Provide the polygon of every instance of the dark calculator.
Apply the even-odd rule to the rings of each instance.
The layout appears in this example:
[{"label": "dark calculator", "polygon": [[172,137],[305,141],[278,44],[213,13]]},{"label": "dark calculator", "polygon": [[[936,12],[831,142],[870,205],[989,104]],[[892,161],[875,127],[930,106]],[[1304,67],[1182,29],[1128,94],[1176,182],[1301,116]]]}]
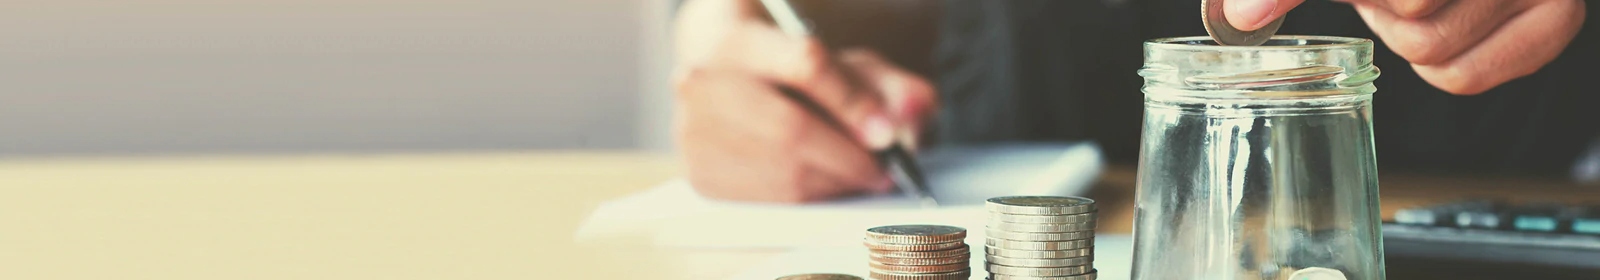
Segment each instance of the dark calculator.
[{"label": "dark calculator", "polygon": [[[1391,219],[1382,223],[1386,258],[1391,272],[1431,278],[1435,276],[1480,279],[1515,277],[1510,279],[1600,279],[1600,205],[1583,205],[1548,203],[1529,203],[1515,204],[1500,200],[1486,199],[1471,199],[1455,202],[1398,210]],[[1434,273],[1457,273],[1461,275],[1443,275]]]}]

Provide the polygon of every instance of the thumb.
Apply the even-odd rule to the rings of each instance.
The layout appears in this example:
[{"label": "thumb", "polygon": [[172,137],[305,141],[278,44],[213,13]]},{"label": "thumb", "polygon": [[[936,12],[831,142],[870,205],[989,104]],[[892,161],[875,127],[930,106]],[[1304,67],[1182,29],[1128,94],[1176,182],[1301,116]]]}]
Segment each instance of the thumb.
[{"label": "thumb", "polygon": [[[1226,0],[1223,8],[1225,17],[1232,26],[1243,31],[1251,31],[1259,29],[1280,18],[1305,0]],[[1211,1],[1224,1],[1224,0],[1207,0]]]}]

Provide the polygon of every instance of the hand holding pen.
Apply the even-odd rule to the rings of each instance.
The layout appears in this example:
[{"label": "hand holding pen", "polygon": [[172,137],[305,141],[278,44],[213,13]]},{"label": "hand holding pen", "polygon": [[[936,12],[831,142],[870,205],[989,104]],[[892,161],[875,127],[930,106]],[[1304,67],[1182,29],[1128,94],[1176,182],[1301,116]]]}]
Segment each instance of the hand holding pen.
[{"label": "hand holding pen", "polygon": [[678,108],[676,128],[691,182],[701,194],[718,199],[799,203],[831,199],[855,194],[893,191],[896,185],[891,171],[874,152],[887,151],[896,144],[897,132],[919,130],[936,106],[936,94],[927,80],[893,64],[868,49],[831,50],[813,36],[792,34],[780,29],[761,4],[753,0],[690,0],[681,7],[675,32],[679,60],[675,80]]}]

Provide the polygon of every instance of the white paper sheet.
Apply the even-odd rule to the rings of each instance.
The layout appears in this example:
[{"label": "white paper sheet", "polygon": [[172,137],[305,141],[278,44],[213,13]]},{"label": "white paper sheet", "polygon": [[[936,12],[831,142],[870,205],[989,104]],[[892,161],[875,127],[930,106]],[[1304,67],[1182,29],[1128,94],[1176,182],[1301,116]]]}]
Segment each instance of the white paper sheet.
[{"label": "white paper sheet", "polygon": [[617,243],[640,242],[648,246],[683,248],[792,248],[822,244],[859,244],[861,232],[870,227],[892,224],[933,223],[981,229],[986,221],[982,203],[986,198],[1007,195],[1078,195],[1085,191],[1102,170],[1099,148],[1091,143],[1060,143],[1056,144],[1020,144],[935,150],[922,156],[921,160],[931,188],[941,204],[939,208],[921,209],[917,201],[901,195],[850,198],[832,202],[800,206],[720,201],[703,198],[684,180],[673,180],[643,192],[603,204],[580,227],[576,237],[579,243]]}]

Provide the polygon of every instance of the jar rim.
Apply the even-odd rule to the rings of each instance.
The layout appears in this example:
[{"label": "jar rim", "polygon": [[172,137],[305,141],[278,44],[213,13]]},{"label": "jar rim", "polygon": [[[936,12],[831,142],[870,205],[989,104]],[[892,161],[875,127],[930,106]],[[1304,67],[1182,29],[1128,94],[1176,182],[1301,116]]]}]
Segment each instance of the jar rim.
[{"label": "jar rim", "polygon": [[1275,35],[1260,46],[1230,46],[1218,45],[1210,36],[1193,36],[1158,38],[1146,41],[1145,45],[1150,48],[1165,50],[1199,50],[1222,51],[1253,51],[1276,50],[1323,50],[1361,48],[1371,48],[1373,43],[1371,39],[1349,37],[1298,35]]}]

